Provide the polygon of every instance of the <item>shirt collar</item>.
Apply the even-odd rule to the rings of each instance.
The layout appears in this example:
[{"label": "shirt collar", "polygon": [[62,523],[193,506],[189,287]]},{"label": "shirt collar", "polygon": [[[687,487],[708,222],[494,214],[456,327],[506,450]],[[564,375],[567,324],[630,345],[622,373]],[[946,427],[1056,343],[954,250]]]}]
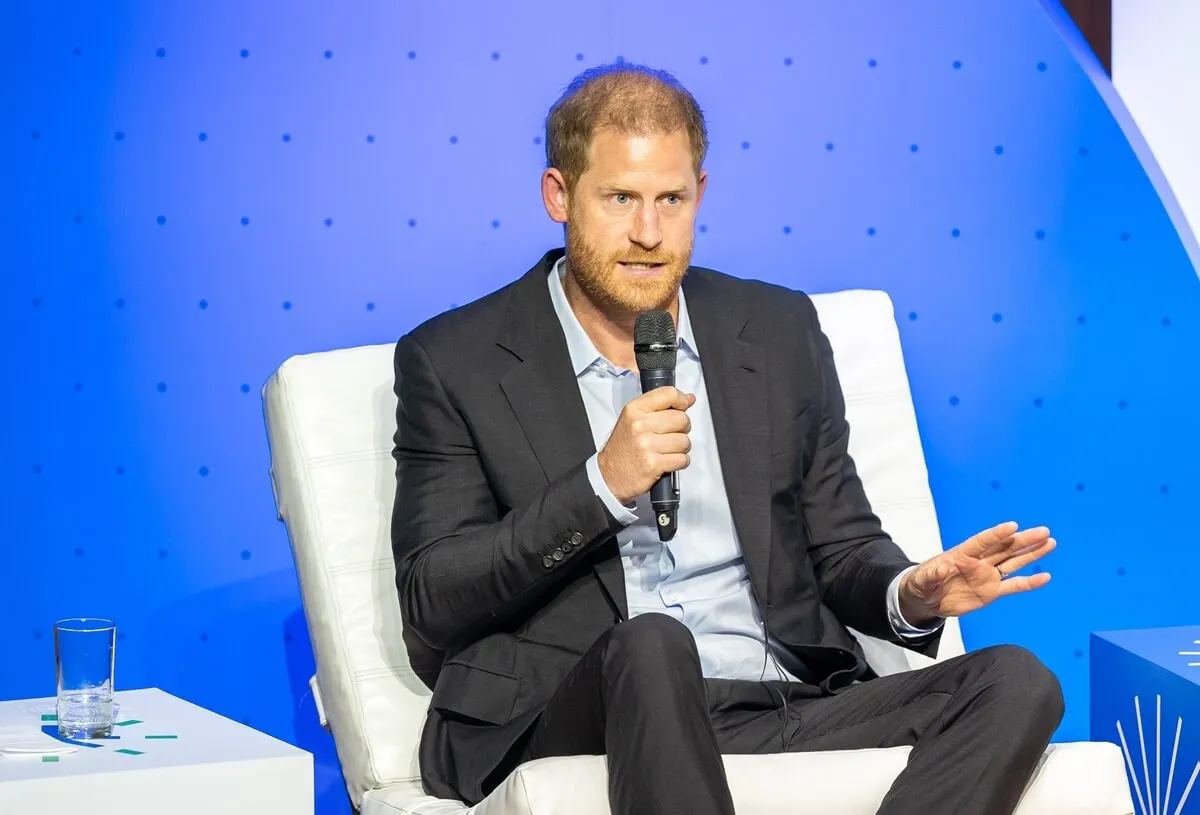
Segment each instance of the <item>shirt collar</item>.
[{"label": "shirt collar", "polygon": [[[557,261],[550,272],[548,284],[553,307],[564,331],[572,366],[577,377],[603,358],[578,320],[566,297],[562,281],[566,271],[566,256]],[[694,359],[699,359],[693,335],[682,286],[678,293],[679,307],[677,334],[680,351]]]}]

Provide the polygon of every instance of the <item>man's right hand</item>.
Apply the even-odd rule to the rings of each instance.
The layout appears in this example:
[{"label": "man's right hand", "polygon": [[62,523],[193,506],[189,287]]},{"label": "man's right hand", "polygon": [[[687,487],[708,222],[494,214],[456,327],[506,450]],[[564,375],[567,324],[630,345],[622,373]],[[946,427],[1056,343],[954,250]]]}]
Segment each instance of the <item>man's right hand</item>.
[{"label": "man's right hand", "polygon": [[597,459],[601,475],[614,495],[623,505],[646,493],[663,474],[683,469],[689,465],[691,444],[688,435],[692,424],[686,412],[696,402],[696,397],[671,386],[664,386],[638,396],[625,405],[609,438]]}]

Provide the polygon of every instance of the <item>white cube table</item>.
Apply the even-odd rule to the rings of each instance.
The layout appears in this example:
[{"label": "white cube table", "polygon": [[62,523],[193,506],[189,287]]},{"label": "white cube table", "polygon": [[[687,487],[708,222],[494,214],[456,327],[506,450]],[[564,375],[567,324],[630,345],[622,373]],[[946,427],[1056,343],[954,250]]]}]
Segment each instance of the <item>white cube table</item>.
[{"label": "white cube table", "polygon": [[[83,812],[92,815],[213,815],[217,813],[244,813],[255,815],[312,815],[314,809],[312,757],[310,753],[154,688],[117,692],[120,725],[113,728],[115,738],[91,740],[56,759],[0,756],[0,813],[7,815],[49,815]],[[0,702],[0,730],[10,733],[17,728],[56,746],[63,744],[41,730],[54,721],[42,718],[54,712],[53,698]]]}]

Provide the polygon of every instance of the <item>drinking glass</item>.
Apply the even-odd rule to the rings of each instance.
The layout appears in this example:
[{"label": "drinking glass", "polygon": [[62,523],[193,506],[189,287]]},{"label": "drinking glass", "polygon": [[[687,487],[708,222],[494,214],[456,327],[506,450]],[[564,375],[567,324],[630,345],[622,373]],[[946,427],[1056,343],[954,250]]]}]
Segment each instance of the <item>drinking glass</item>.
[{"label": "drinking glass", "polygon": [[56,671],[56,692],[58,732],[64,737],[78,739],[96,738],[111,735],[113,726],[113,684],[115,664],[116,627],[113,621],[99,618],[71,618],[56,622],[54,628]]}]

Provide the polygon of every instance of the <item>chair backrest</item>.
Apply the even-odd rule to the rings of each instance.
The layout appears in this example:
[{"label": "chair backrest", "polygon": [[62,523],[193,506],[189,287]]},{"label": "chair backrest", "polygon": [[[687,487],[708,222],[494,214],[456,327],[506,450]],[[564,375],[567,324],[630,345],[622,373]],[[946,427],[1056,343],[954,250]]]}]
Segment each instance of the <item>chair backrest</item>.
[{"label": "chair backrest", "polygon": [[[403,641],[389,534],[395,481],[391,455],[395,422],[392,344],[301,355],[286,360],[264,386],[263,395],[276,504],[290,538],[317,668],[317,686],[353,803],[358,806],[364,791],[418,776],[417,745],[430,693],[410,667]],[[942,550],[891,300],[883,292],[847,291],[813,297],[832,347],[845,394],[854,455],[870,499],[886,528],[913,560],[922,560]],[[882,674],[919,667],[931,661],[906,650],[859,635],[873,667]],[[956,620],[949,620],[938,659],[963,652]]]}]

